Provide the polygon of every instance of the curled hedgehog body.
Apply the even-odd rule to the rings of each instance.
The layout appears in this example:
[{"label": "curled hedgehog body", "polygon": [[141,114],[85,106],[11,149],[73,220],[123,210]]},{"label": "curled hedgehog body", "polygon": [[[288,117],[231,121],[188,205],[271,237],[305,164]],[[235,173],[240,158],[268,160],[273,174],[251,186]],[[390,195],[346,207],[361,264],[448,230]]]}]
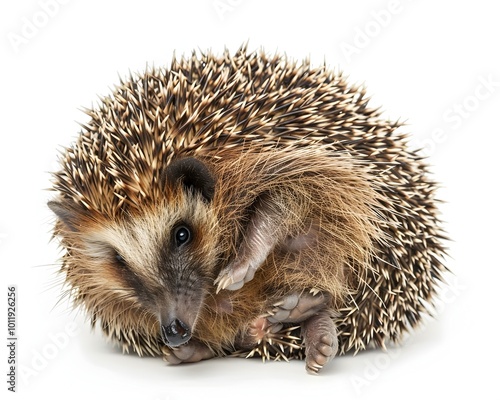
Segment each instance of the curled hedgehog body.
[{"label": "curled hedgehog body", "polygon": [[61,170],[53,175],[56,197],[48,203],[57,216],[55,231],[64,249],[62,272],[75,303],[85,309],[94,324],[99,323],[106,335],[139,354],[162,355],[171,363],[191,362],[215,356],[233,354],[280,358],[305,356],[308,371],[317,372],[336,354],[384,345],[418,324],[428,311],[445,268],[440,260],[444,251],[434,195],[435,187],[420,156],[407,148],[405,136],[397,132],[398,124],[383,120],[378,110],[370,108],[363,88],[348,85],[342,76],[304,63],[299,65],[282,57],[248,52],[243,47],[233,56],[226,51],[220,58],[207,53],[173,61],[170,69],[150,71],[122,82],[97,108],[86,111],[90,117],[75,144],[61,157]]}]

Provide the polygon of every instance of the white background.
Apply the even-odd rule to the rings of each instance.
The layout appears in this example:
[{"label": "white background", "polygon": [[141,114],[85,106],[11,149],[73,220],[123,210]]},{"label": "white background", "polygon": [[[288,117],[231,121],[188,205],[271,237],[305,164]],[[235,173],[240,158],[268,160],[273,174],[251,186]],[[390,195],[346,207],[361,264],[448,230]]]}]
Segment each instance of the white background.
[{"label": "white background", "polygon": [[[264,1],[237,0],[177,1],[140,1],[53,0],[2,1],[0,8],[1,33],[0,248],[1,274],[0,297],[5,305],[8,284],[18,285],[18,361],[23,367],[18,373],[18,398],[52,398],[186,399],[204,396],[269,398],[279,395],[284,399],[315,395],[331,398],[398,398],[413,399],[466,397],[498,398],[498,315],[499,261],[498,168],[500,87],[499,14],[492,1]],[[179,367],[167,366],[162,360],[123,355],[108,345],[99,332],[92,333],[85,318],[63,301],[56,305],[61,288],[57,272],[57,243],[49,243],[52,217],[46,206],[51,171],[57,169],[56,152],[73,141],[86,117],[79,109],[95,104],[98,95],[106,95],[121,75],[143,70],[147,65],[168,65],[175,49],[177,56],[199,49],[221,53],[225,45],[233,52],[246,40],[251,50],[263,47],[268,53],[281,52],[300,60],[308,56],[316,66],[324,61],[333,69],[345,71],[352,83],[365,83],[375,105],[382,105],[387,117],[406,120],[415,145],[425,146],[436,180],[441,181],[442,217],[451,238],[448,265],[454,273],[442,294],[437,316],[411,335],[402,348],[337,358],[318,377],[307,375],[302,362],[262,364],[259,360],[218,359]],[[7,353],[1,352],[1,391],[6,392]],[[6,343],[6,314],[0,313],[1,336]]]}]

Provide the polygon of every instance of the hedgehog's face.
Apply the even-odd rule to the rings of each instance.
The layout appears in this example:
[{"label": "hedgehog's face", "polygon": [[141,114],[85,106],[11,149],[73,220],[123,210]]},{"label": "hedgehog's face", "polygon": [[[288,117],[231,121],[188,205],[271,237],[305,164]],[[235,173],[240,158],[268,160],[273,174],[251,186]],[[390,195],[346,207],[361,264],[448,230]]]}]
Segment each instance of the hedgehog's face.
[{"label": "hedgehog's face", "polygon": [[[109,313],[118,313],[126,304],[118,307],[116,299],[136,303],[158,318],[163,340],[171,347],[179,346],[190,339],[206,294],[214,281],[217,258],[217,219],[211,204],[214,192],[215,182],[205,165],[195,159],[183,159],[172,163],[168,168],[165,175],[166,192],[164,201],[133,214],[111,220],[101,216],[81,214],[63,200],[48,203],[60,220],[59,233],[73,249],[67,259],[67,278],[70,284],[78,288],[81,293],[90,292],[89,299],[82,302],[95,304],[95,308],[110,307]],[[108,315],[111,320],[120,316]],[[99,301],[99,296],[109,301]]]}]

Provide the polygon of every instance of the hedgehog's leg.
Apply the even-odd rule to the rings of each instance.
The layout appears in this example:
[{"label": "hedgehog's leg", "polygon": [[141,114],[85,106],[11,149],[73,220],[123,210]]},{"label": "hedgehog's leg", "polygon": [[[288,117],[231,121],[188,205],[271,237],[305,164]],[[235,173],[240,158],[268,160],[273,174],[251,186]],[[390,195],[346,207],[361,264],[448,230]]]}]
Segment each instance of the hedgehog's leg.
[{"label": "hedgehog's leg", "polygon": [[249,222],[241,244],[233,261],[228,264],[220,273],[214,283],[217,284],[217,294],[221,289],[238,290],[247,282],[253,279],[255,272],[263,263],[279,241],[284,239],[284,235],[279,228],[283,217],[278,209],[272,206],[272,202],[266,195],[256,201],[255,211]]},{"label": "hedgehog's leg", "polygon": [[329,294],[320,292],[315,294],[304,292],[300,294],[293,293],[285,297],[275,304],[268,314],[267,320],[271,323],[281,327],[283,323],[291,323],[302,322],[302,334],[305,346],[306,362],[306,368],[308,372],[316,373],[336,355],[338,348],[337,330],[331,316],[331,312],[327,311],[327,306],[331,298]]},{"label": "hedgehog's leg", "polygon": [[213,352],[208,346],[202,343],[192,339],[187,343],[176,348],[172,348],[165,346],[162,349],[164,356],[164,360],[171,364],[176,364],[193,362],[197,362],[206,359],[213,358],[215,354]]},{"label": "hedgehog's leg", "polygon": [[327,310],[323,310],[302,323],[302,335],[304,339],[306,359],[306,370],[311,373],[317,374],[323,366],[327,364],[337,353],[338,349],[338,345],[337,330],[329,312]]}]

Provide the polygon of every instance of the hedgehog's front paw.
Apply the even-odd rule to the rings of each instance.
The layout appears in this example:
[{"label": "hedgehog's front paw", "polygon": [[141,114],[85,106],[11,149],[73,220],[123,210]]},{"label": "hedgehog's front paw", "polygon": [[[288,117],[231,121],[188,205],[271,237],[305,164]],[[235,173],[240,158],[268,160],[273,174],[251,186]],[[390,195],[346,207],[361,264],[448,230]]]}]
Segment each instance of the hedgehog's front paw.
[{"label": "hedgehog's front paw", "polygon": [[338,348],[338,343],[336,327],[329,313],[325,309],[317,314],[311,317],[302,323],[302,334],[304,339],[306,359],[306,370],[313,374],[317,374],[321,369],[325,365],[337,354]]},{"label": "hedgehog's front paw", "polygon": [[172,348],[165,346],[162,349],[164,356],[165,361],[171,364],[178,364],[183,363],[196,362],[214,357],[214,354],[210,348],[206,345],[195,340],[191,340],[185,344],[178,347]]},{"label": "hedgehog's front paw", "polygon": [[301,293],[293,293],[286,296],[279,301],[273,304],[273,306],[267,313],[267,319],[272,323],[291,323],[304,321],[324,309],[327,305],[331,298],[330,294],[319,292],[305,292]]},{"label": "hedgehog's front paw", "polygon": [[253,265],[252,263],[240,261],[233,261],[221,271],[214,283],[217,287],[216,292],[219,293],[219,291],[224,289],[231,290],[237,290],[243,287],[244,283],[252,280],[259,265]]}]

